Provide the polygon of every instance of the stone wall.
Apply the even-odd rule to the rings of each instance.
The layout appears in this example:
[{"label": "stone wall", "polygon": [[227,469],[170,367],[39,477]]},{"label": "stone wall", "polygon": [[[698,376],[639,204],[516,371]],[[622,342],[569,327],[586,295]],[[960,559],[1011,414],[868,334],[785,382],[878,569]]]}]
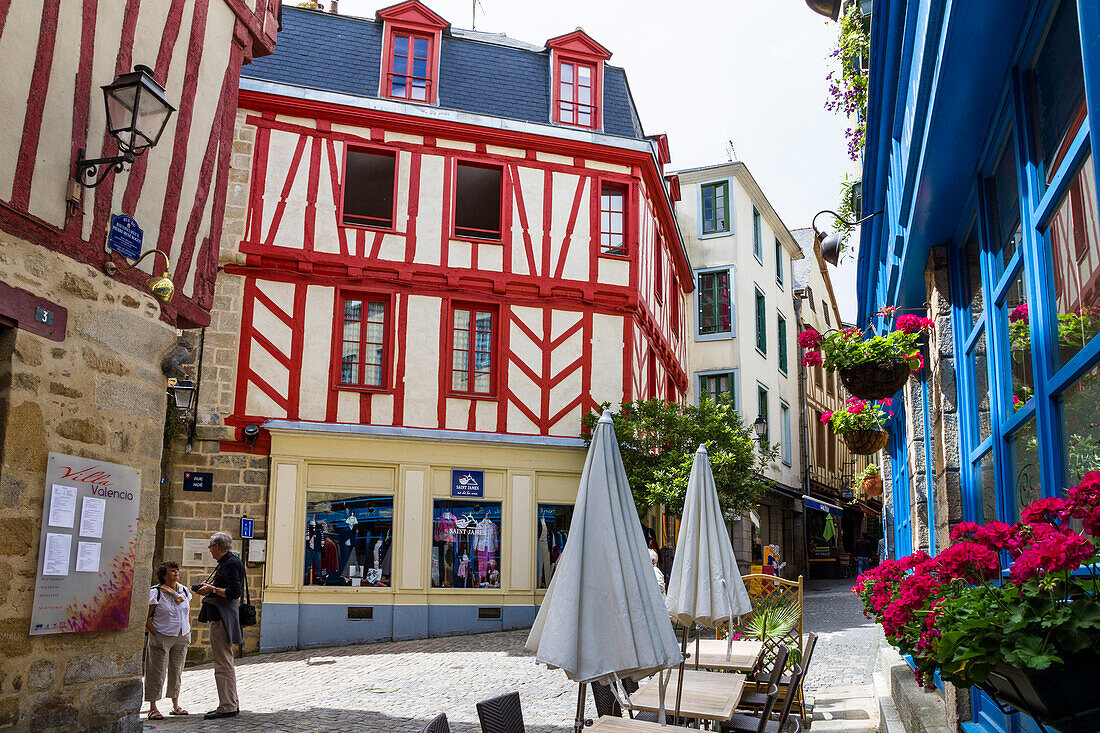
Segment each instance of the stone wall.
[{"label": "stone wall", "polygon": [[[140,730],[141,668],[144,623],[160,495],[159,484],[167,384],[159,363],[176,339],[176,331],[161,320],[159,304],[149,294],[120,283],[76,261],[0,232],[0,281],[45,296],[69,311],[65,340],[56,343],[23,330],[0,329],[0,650],[0,726],[34,731],[54,727],[69,729]],[[47,456],[50,451],[116,462],[140,470],[141,484],[137,569],[133,583],[129,627],[126,631],[29,636],[37,567]]]}]

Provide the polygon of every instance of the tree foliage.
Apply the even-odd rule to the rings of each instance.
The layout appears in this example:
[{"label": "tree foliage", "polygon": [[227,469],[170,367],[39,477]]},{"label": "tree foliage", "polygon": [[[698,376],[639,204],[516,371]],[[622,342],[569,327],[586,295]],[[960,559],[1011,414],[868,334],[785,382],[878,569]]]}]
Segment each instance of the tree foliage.
[{"label": "tree foliage", "polygon": [[[762,452],[758,451],[753,428],[744,424],[729,402],[705,400],[700,406],[675,404],[660,399],[625,403],[613,416],[615,430],[624,465],[638,511],[643,514],[656,505],[661,504],[678,517],[682,511],[692,464],[699,445],[706,444],[722,511],[727,518],[746,513],[757,505],[769,482],[760,474],[777,459],[778,445],[764,443]],[[586,414],[582,420],[582,429],[587,443],[603,410],[611,406],[604,402],[599,411]]]}]

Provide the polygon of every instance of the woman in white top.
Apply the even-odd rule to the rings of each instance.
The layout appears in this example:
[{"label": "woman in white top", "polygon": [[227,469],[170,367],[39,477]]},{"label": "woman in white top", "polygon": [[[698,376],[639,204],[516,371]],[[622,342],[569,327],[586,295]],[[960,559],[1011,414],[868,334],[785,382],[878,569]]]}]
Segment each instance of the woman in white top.
[{"label": "woman in white top", "polygon": [[161,699],[167,675],[167,696],[173,700],[170,715],[188,715],[187,711],[179,706],[179,695],[181,676],[191,635],[190,612],[191,591],[179,582],[179,565],[170,561],[159,564],[156,570],[158,584],[150,588],[149,611],[146,624],[147,638],[145,680],[145,700],[150,703],[148,719],[161,721],[164,717],[157,708],[157,700]]}]

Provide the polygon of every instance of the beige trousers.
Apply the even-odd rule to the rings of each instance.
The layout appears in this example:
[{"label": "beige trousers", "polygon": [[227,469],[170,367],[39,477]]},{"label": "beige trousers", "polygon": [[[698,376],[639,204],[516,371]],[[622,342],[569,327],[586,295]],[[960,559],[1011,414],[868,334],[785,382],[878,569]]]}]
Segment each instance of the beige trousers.
[{"label": "beige trousers", "polygon": [[186,652],[190,639],[190,633],[177,636],[168,636],[152,631],[147,638],[147,651],[145,675],[145,701],[155,702],[163,697],[164,682],[167,675],[167,697],[174,699],[179,697],[181,677],[186,657]]},{"label": "beige trousers", "polygon": [[210,623],[211,646],[213,655],[214,674],[219,698],[218,712],[233,712],[239,709],[233,651],[221,620]]}]

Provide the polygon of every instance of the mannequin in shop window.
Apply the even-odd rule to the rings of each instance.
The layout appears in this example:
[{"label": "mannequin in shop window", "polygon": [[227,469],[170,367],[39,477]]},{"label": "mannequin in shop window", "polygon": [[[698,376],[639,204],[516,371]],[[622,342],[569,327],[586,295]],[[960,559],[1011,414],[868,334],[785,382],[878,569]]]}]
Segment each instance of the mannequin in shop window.
[{"label": "mannequin in shop window", "polygon": [[433,587],[453,587],[455,576],[455,550],[457,522],[457,517],[448,509],[434,522],[433,539],[432,574],[432,581]]},{"label": "mannequin in shop window", "polygon": [[549,520],[541,515],[539,519],[539,527],[537,559],[537,584],[539,588],[547,588],[550,582],[552,565],[550,556],[549,543],[550,535],[555,522],[551,514]]},{"label": "mannequin in shop window", "polygon": [[487,581],[490,571],[490,562],[495,558],[499,545],[499,531],[496,525],[489,517],[490,513],[486,512],[483,518],[475,525],[473,535],[473,547],[478,586]]},{"label": "mannequin in shop window", "polygon": [[322,583],[322,557],[324,549],[324,532],[323,527],[314,517],[309,520],[306,533],[305,576],[304,583],[309,585]]}]

